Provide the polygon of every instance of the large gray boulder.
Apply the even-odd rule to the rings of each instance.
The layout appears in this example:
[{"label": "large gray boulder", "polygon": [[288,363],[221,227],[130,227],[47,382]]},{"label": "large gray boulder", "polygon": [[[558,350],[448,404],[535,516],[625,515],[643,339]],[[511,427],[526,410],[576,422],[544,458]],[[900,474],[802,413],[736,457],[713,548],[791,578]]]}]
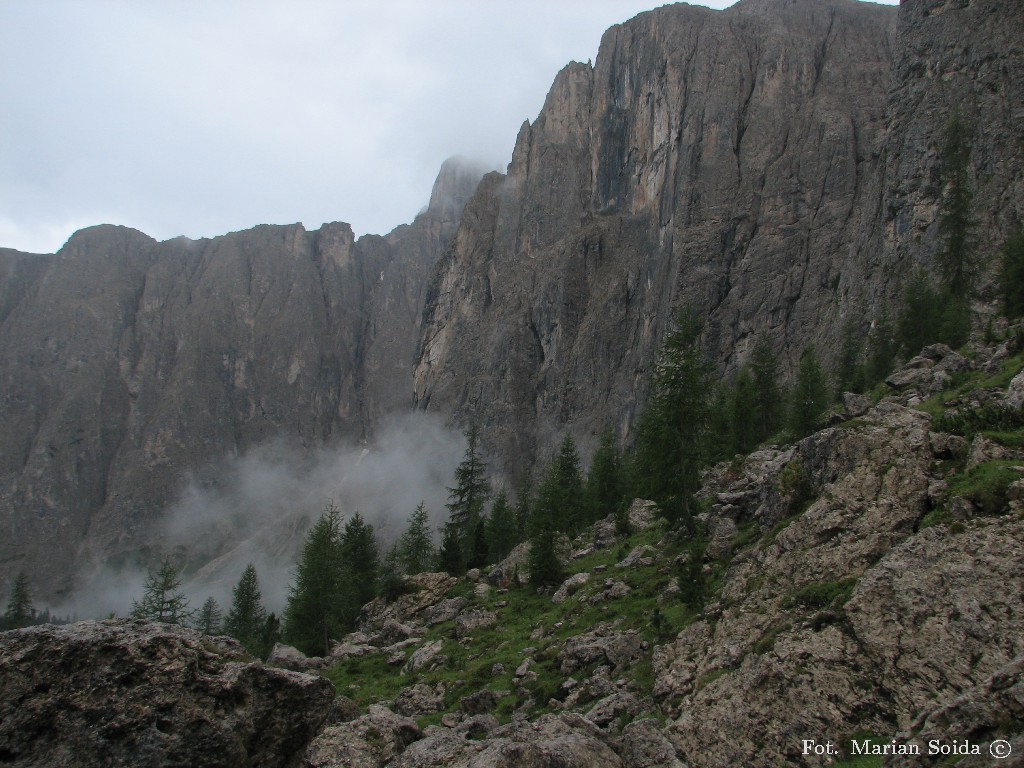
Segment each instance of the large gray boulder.
[{"label": "large gray boulder", "polygon": [[334,695],[332,684],[320,677],[273,668],[251,661],[238,643],[228,638],[213,638],[182,627],[125,620],[115,620],[58,626],[47,625],[0,633],[0,758],[5,766],[46,766],[54,768],[193,766],[292,766],[329,713]]}]

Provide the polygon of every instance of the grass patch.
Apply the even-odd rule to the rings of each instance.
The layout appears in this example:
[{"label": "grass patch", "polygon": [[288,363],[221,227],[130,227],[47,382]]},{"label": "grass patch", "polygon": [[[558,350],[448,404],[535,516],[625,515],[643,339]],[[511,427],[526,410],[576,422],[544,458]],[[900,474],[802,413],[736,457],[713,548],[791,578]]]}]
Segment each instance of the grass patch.
[{"label": "grass patch", "polygon": [[1021,472],[1016,468],[1022,465],[1020,460],[993,460],[979,465],[963,473],[951,476],[948,481],[950,496],[960,496],[968,499],[976,506],[981,514],[988,515],[1000,514],[1006,509],[1008,502],[1008,488],[1010,484],[1021,478]]},{"label": "grass patch", "polygon": [[840,608],[849,600],[857,579],[850,578],[827,582],[809,584],[790,593],[783,603],[785,608],[800,607],[816,609],[832,608],[836,609]]}]

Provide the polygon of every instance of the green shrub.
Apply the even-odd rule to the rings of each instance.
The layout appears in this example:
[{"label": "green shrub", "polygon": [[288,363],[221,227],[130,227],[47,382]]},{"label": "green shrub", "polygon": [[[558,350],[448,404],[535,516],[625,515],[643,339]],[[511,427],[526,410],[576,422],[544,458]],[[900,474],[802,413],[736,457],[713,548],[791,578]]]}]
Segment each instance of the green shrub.
[{"label": "green shrub", "polygon": [[981,514],[988,515],[1000,514],[1006,509],[1008,502],[1008,488],[1010,484],[1021,478],[1021,472],[1015,468],[1020,465],[1019,461],[998,460],[983,463],[961,474],[952,476],[949,481],[949,492],[951,496],[960,496],[969,500],[976,506]]},{"label": "green shrub", "polygon": [[785,602],[785,607],[802,607],[815,609],[832,608],[840,608],[848,601],[856,583],[856,579],[850,578],[835,581],[809,584],[792,592]]}]

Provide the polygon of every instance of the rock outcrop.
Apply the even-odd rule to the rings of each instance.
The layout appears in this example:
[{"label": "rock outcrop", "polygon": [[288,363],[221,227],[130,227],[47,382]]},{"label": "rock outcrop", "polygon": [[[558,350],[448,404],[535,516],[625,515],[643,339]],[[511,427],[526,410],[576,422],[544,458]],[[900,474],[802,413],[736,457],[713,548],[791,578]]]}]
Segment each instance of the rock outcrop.
[{"label": "rock outcrop", "polygon": [[0,758],[5,765],[88,768],[92,766],[294,766],[320,727],[334,697],[333,687],[323,678],[266,667],[248,658],[239,644],[228,638],[212,638],[180,627],[121,620],[28,628],[0,634]]}]

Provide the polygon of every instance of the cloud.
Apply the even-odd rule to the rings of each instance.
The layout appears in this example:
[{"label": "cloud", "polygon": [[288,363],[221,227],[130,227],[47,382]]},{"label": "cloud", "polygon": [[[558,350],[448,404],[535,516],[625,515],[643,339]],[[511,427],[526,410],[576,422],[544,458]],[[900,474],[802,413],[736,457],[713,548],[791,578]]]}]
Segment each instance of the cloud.
[{"label": "cloud", "polygon": [[[178,499],[164,513],[151,560],[168,554],[187,574],[183,588],[195,608],[212,595],[225,610],[231,603],[231,590],[250,561],[256,568],[267,609],[281,612],[286,601],[294,564],[300,554],[306,531],[329,501],[339,506],[346,520],[358,511],[373,526],[382,542],[391,542],[404,528],[409,515],[424,500],[436,529],[446,518],[447,489],[466,448],[463,435],[448,429],[433,415],[417,412],[393,418],[370,446],[341,445],[308,451],[284,439],[267,443],[241,456],[224,459],[196,473]],[[144,567],[107,566],[83,579],[85,585],[69,604],[56,607],[55,614],[99,618],[113,611],[123,616],[142,595]]]}]

